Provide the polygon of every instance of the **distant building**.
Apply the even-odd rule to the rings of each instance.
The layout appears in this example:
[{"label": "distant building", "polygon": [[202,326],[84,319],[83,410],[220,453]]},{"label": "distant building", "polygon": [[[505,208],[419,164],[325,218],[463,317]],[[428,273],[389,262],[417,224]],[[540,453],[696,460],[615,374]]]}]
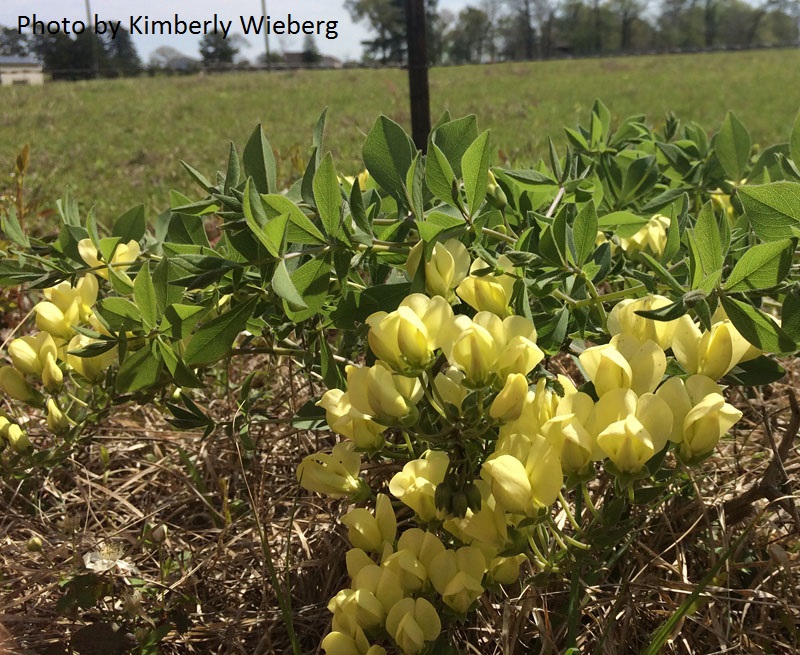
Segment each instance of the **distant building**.
[{"label": "distant building", "polygon": [[275,66],[279,68],[329,68],[336,69],[344,67],[340,59],[326,55],[322,55],[316,63],[310,64],[304,60],[304,52],[284,52],[280,60]]},{"label": "distant building", "polygon": [[9,86],[17,84],[43,85],[44,81],[44,75],[42,65],[34,59],[29,57],[7,56],[0,56],[0,86]]}]

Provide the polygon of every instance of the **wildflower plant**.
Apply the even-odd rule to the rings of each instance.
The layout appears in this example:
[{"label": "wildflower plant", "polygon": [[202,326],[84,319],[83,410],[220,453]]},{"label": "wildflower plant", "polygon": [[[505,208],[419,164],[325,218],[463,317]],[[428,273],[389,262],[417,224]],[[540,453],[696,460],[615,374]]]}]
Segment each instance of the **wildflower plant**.
[{"label": "wildflower plant", "polygon": [[[214,423],[191,398],[220,360],[262,351],[290,357],[304,366],[317,391],[294,419],[296,425],[336,433],[337,444],[297,462],[297,480],[306,490],[353,503],[340,521],[349,538],[346,585],[328,602],[332,627],[320,646],[327,655],[445,652],[457,628],[489,592],[569,567],[593,552],[591,536],[635,504],[661,502],[675,491],[683,471],[707,458],[743,415],[729,400],[730,386],[768,384],[784,375],[775,357],[797,351],[800,311],[793,255],[800,226],[800,127],[795,127],[789,144],[754,154],[746,129],[731,113],[710,141],[698,126],[669,117],[657,132],[636,115],[613,127],[609,110],[597,101],[588,128],[566,129],[569,146],[526,169],[493,168],[490,135],[478,132],[476,117],[442,118],[432,131],[424,156],[395,122],[379,117],[364,144],[365,173],[341,178],[323,144],[324,114],[318,123],[305,175],[288,189],[277,189],[274,155],[260,127],[213,180],[184,165],[203,193],[198,201],[177,193],[149,232],[141,208],[123,215],[104,238],[91,211],[83,220],[69,197],[59,206],[64,223],[55,242],[29,238],[11,211],[2,218],[8,240],[0,280],[41,294],[25,332],[6,345],[0,385],[9,400],[0,419],[5,472],[17,475],[79,441],[96,414],[130,398],[149,403],[163,391],[177,427],[214,430]],[[30,440],[23,426],[37,416],[54,436]],[[222,236],[212,244],[204,225],[218,219]],[[655,632],[649,652],[656,653],[670,633]],[[567,619],[576,625],[579,601]]]}]

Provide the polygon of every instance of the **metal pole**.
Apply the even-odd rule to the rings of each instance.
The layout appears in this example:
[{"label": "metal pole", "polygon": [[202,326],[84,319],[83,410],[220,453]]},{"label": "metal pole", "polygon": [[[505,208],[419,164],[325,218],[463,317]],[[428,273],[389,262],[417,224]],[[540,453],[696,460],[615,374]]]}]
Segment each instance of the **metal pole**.
[{"label": "metal pole", "polygon": [[426,29],[425,0],[406,0],[408,65],[410,105],[413,141],[418,149],[425,153],[431,126],[429,100],[428,67]]},{"label": "metal pole", "polygon": [[264,23],[265,54],[266,60],[266,65],[268,70],[271,71],[271,60],[268,29],[266,24],[267,18],[266,0],[261,0],[262,12]]},{"label": "metal pole", "polygon": [[[99,75],[99,63],[97,47],[97,38],[95,34],[93,34],[94,30],[91,31],[93,32],[89,34],[92,52],[92,64],[93,68],[92,73],[92,77],[97,78]],[[93,26],[91,9],[89,0],[85,0],[85,4],[87,19],[87,26],[91,27]]]}]

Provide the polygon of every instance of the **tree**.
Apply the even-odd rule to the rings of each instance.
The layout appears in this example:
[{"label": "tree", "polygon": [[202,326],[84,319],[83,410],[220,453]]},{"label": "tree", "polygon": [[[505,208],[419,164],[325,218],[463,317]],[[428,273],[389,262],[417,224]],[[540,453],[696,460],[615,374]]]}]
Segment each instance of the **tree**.
[{"label": "tree", "polygon": [[490,24],[487,15],[479,9],[467,7],[460,11],[455,25],[448,35],[448,50],[451,61],[455,63],[478,63],[483,60],[488,44]]},{"label": "tree", "polygon": [[534,23],[534,14],[535,10],[533,0],[509,0],[510,14],[504,17],[505,29],[501,30],[504,35],[503,39],[504,43],[503,48],[506,57],[515,60],[530,60],[534,58],[536,53],[536,29]]},{"label": "tree", "polygon": [[142,68],[142,64],[132,40],[129,32],[125,28],[120,27],[115,38],[109,40],[106,45],[107,65],[108,70],[113,74],[124,76],[131,76],[139,74]]},{"label": "tree", "polygon": [[0,27],[0,55],[7,56],[15,56],[22,57],[27,56],[30,52],[30,45],[28,35],[19,33],[15,28]]},{"label": "tree", "polygon": [[221,34],[217,33],[208,33],[200,40],[200,53],[205,67],[210,68],[229,66],[233,64],[234,58],[239,50],[238,48]]},{"label": "tree", "polygon": [[317,64],[321,61],[322,57],[319,51],[312,35],[306,35],[301,55],[303,63],[309,66],[313,66]]},{"label": "tree", "polygon": [[345,7],[355,22],[367,21],[371,29],[375,34],[375,38],[361,42],[365,48],[365,58],[379,61],[383,64],[392,63],[402,63],[405,59],[406,51],[406,31],[405,0],[346,0]]}]

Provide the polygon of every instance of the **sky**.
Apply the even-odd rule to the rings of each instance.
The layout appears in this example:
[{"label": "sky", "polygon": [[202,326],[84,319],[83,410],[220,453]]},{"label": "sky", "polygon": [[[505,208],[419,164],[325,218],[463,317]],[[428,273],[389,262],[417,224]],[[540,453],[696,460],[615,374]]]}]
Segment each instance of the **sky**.
[{"label": "sky", "polygon": [[[131,30],[131,17],[146,16],[151,20],[174,21],[176,13],[185,22],[213,20],[215,13],[220,21],[232,21],[229,35],[238,34],[244,36],[241,21],[243,15],[246,21],[252,16],[261,19],[261,0],[139,0],[135,3],[124,0],[88,0],[93,14],[97,14],[99,21],[122,21],[121,27]],[[367,25],[353,23],[342,3],[322,0],[266,0],[267,13],[272,22],[280,20],[286,22],[289,13],[294,21],[337,21],[337,38],[331,39],[325,38],[326,25],[322,25],[322,33],[314,36],[317,47],[322,54],[334,56],[344,60],[361,58],[362,50],[361,41],[370,37]],[[86,0],[0,0],[0,25],[18,28],[20,17],[46,21],[57,21],[63,30],[65,18],[69,30],[73,21],[86,21]],[[201,36],[146,34],[137,35],[133,33],[134,42],[141,59],[146,63],[154,50],[162,46],[171,46],[187,55],[199,58],[198,45]],[[280,35],[270,34],[270,51],[301,51],[305,37],[301,35]],[[241,48],[240,54],[251,61],[265,50],[263,31],[261,36],[250,35],[247,39],[251,46]],[[440,0],[439,6],[456,10],[468,4],[467,0]],[[145,21],[143,17],[137,24],[144,33]],[[26,26],[23,31],[30,34],[30,28]]]}]

